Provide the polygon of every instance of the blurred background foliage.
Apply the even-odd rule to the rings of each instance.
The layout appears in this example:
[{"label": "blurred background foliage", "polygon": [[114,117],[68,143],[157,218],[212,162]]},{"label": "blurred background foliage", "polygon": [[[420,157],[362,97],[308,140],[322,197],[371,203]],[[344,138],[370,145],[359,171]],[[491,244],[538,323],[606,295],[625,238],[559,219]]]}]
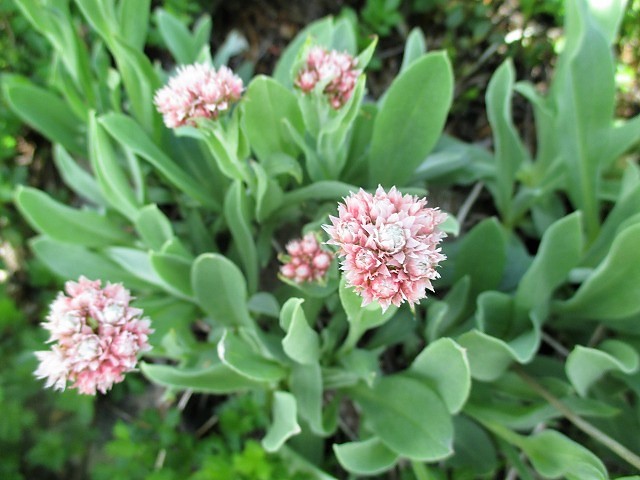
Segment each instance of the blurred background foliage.
[{"label": "blurred background foliage", "polygon": [[[62,186],[52,165],[47,142],[26,126],[0,102],[0,363],[3,367],[0,376],[0,452],[0,478],[5,479],[193,479],[268,479],[299,478],[281,458],[267,455],[255,440],[263,433],[266,422],[258,395],[230,399],[212,406],[210,399],[168,398],[136,376],[130,376],[104,399],[85,398],[72,391],[63,393],[44,391],[32,374],[37,364],[32,352],[40,348],[46,339],[38,324],[46,315],[46,307],[61,285],[27,252],[24,241],[33,234],[11,205],[15,185],[28,184],[47,191],[57,198],[73,200]],[[411,27],[422,27],[429,49],[446,48],[455,70],[456,90],[447,130],[460,138],[487,144],[491,136],[483,99],[489,78],[506,57],[513,57],[517,78],[545,87],[563,41],[561,26],[564,17],[563,0],[393,0],[243,1],[167,0],[154,2],[190,26],[204,13],[212,16],[212,52],[221,47],[232,29],[242,34],[249,48],[231,62],[250,64],[255,73],[270,73],[283,48],[308,22],[329,14],[349,19],[357,29],[359,46],[365,47],[373,34],[381,40],[369,69],[369,94],[375,97],[384,91],[400,67],[403,46]],[[44,85],[50,73],[51,52],[47,41],[34,31],[11,0],[1,0],[0,5],[0,70],[22,74]],[[618,116],[629,117],[640,112],[640,0],[630,0],[616,45],[617,55]],[[516,125],[523,133],[532,130],[532,112],[518,96],[513,99]],[[146,53],[159,62],[167,60],[155,25],[151,26]],[[78,28],[85,32],[80,16],[76,11]]]}]

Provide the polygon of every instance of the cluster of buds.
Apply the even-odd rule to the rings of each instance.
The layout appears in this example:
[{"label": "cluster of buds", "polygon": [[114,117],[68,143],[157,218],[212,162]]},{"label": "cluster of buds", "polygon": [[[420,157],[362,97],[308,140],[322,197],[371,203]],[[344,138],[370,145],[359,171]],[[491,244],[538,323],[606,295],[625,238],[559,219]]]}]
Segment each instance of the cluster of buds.
[{"label": "cluster of buds", "polygon": [[154,102],[158,110],[163,116],[165,125],[170,128],[175,128],[186,125],[195,126],[198,118],[215,119],[223,112],[228,110],[233,103],[239,100],[243,90],[243,81],[226,66],[222,66],[217,70],[210,66],[202,64],[194,64],[180,67],[176,76],[172,77],[167,85],[156,92]]},{"label": "cluster of buds", "polygon": [[50,350],[35,353],[40,362],[35,374],[39,379],[46,379],[46,387],[52,387],[57,390],[64,390],[69,382],[83,394],[95,395],[97,391],[105,393],[115,384],[124,380],[124,373],[134,370],[138,353],[149,350],[148,335],[152,332],[149,319],[141,318],[143,311],[129,306],[130,292],[121,285],[108,283],[103,289],[99,280],[93,281],[81,276],[78,282],[69,281],[65,285],[66,295],[61,291],[50,307],[50,312],[43,327],[50,332],[49,343],[53,343]]},{"label": "cluster of buds", "polygon": [[280,269],[282,276],[297,283],[320,281],[324,279],[332,260],[331,254],[321,249],[316,236],[312,233],[308,233],[301,239],[289,241],[286,246],[287,255],[283,255],[281,259],[284,263]]},{"label": "cluster of buds", "polygon": [[305,93],[310,93],[319,83],[323,88],[322,92],[327,98],[331,107],[337,110],[343,106],[351,97],[361,71],[356,68],[356,60],[349,54],[333,50],[329,51],[321,47],[315,46],[309,50],[304,67],[299,71],[294,84]]},{"label": "cluster of buds", "polygon": [[445,235],[438,227],[447,216],[437,209],[426,207],[427,200],[413,196],[403,195],[393,187],[387,193],[379,186],[374,195],[362,190],[345,198],[345,204],[339,204],[338,217],[330,217],[332,224],[322,226],[330,236],[328,243],[338,247],[338,254],[348,285],[353,287],[363,298],[363,306],[376,300],[385,311],[391,304],[400,306],[405,300],[412,306],[426,296],[426,289],[433,291],[431,281],[439,277],[436,266],[446,258],[437,246]]}]

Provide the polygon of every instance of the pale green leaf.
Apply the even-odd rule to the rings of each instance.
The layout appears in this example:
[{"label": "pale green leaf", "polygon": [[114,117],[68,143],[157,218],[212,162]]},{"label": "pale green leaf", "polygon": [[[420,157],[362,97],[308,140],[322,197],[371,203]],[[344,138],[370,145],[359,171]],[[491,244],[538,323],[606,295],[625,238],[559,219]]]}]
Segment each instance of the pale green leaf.
[{"label": "pale green leaf", "polygon": [[252,325],[252,320],[246,307],[247,299],[247,292],[245,280],[241,272],[235,264],[222,255],[216,254],[201,254],[192,265],[191,279],[193,290],[196,300],[200,306],[214,322],[220,325],[231,326]]},{"label": "pale green leaf", "polygon": [[164,213],[154,204],[150,204],[140,209],[134,223],[137,232],[148,247],[153,250],[159,251],[167,241],[173,238],[173,229],[171,223]]},{"label": "pale green leaf", "polygon": [[290,393],[281,391],[275,391],[273,399],[272,423],[262,441],[262,445],[267,452],[275,452],[279,450],[289,438],[300,433],[301,429],[297,422],[297,407],[295,398]]},{"label": "pale green leaf", "polygon": [[[372,388],[360,387],[353,391],[354,398],[361,407],[366,419],[372,430],[386,446],[397,454],[414,460],[425,461],[434,461],[443,459],[452,454],[453,430],[451,418],[445,406],[438,396],[422,381],[398,375],[381,378]],[[420,408],[407,408],[412,405]]]},{"label": "pale green leaf", "polygon": [[549,478],[557,478],[562,477],[568,480],[608,480],[607,471],[600,459],[584,447],[558,432],[547,430],[538,434],[523,439],[521,447],[530,460],[534,468],[542,475]]},{"label": "pale green leaf", "polygon": [[286,371],[280,364],[263,356],[254,349],[254,347],[238,334],[226,329],[222,338],[218,343],[217,348],[218,355],[222,362],[237,373],[246,377],[252,380],[263,382],[276,382],[284,378]]},{"label": "pale green leaf", "polygon": [[65,183],[72,190],[79,196],[88,200],[97,205],[105,206],[106,202],[100,191],[96,180],[89,172],[82,168],[60,144],[55,144],[53,150],[53,158],[57,169]]},{"label": "pale green leaf", "polygon": [[486,99],[488,116],[493,132],[496,168],[496,205],[502,216],[509,219],[512,214],[512,199],[515,183],[515,175],[519,168],[527,160],[527,154],[523,146],[513,122],[511,112],[511,101],[514,84],[515,73],[512,61],[508,58],[494,73],[487,88]]},{"label": "pale green leaf", "polygon": [[243,183],[239,181],[235,181],[230,187],[225,198],[224,209],[225,218],[228,225],[237,248],[241,255],[240,259],[246,276],[246,280],[249,292],[256,292],[258,281],[258,256],[256,247],[251,229],[251,216],[248,196],[244,189]]},{"label": "pale green leaf", "polygon": [[429,381],[443,400],[448,410],[452,414],[459,412],[468,398],[471,387],[470,369],[465,350],[452,340],[448,338],[442,338],[428,345],[415,359],[410,367],[409,372],[414,373]]},{"label": "pale green leaf", "polygon": [[585,347],[577,345],[567,358],[565,367],[567,375],[579,395],[586,396],[589,389],[595,382],[609,372],[620,372],[627,375],[637,372],[640,364],[640,357],[636,349],[624,342],[610,339],[603,342],[598,349]]},{"label": "pale green leaf", "polygon": [[544,234],[533,262],[518,284],[515,298],[516,306],[526,311],[549,301],[555,289],[565,282],[571,269],[576,267],[582,255],[584,241],[582,231],[581,212],[576,212],[554,223]]},{"label": "pale green leaf", "polygon": [[198,368],[182,368],[165,365],[155,365],[142,362],[140,368],[143,374],[154,383],[168,387],[183,390],[190,389],[196,392],[212,394],[223,394],[232,393],[262,386],[261,384],[238,374],[222,363],[215,364]]},{"label": "pale green leaf", "polygon": [[244,95],[241,105],[243,110],[242,119],[244,130],[254,151],[261,162],[265,162],[270,155],[282,153],[294,157],[299,153],[299,149],[290,139],[289,134],[283,122],[285,118],[295,130],[302,134],[303,130],[303,119],[295,95],[273,79],[265,76],[257,76],[251,81]]},{"label": "pale green leaf", "polygon": [[402,62],[400,69],[400,73],[404,72],[412,64],[426,53],[427,49],[426,41],[423,31],[418,27],[414,27],[409,34],[406,41],[404,51]]},{"label": "pale green leaf", "polygon": [[150,285],[147,281],[143,281],[137,276],[130,273],[102,255],[91,251],[81,246],[64,243],[45,237],[37,237],[29,242],[32,249],[37,257],[53,272],[64,280],[76,279],[83,275],[91,279],[98,279],[115,283],[120,282],[133,290],[148,290]]},{"label": "pale green leaf", "polygon": [[131,239],[120,226],[112,222],[105,216],[94,211],[75,209],[62,204],[53,199],[43,192],[33,188],[19,186],[16,192],[15,201],[19,210],[33,228],[57,241],[94,247],[131,244]]},{"label": "pale green leaf", "polygon": [[334,444],[333,449],[338,460],[343,467],[350,472],[360,475],[375,475],[386,471],[392,468],[398,460],[399,456],[387,447],[377,437],[373,437],[368,440],[341,444]]},{"label": "pale green leaf", "polygon": [[3,96],[12,110],[25,122],[41,133],[53,142],[60,143],[69,151],[79,154],[85,154],[86,148],[82,124],[63,100],[46,90],[35,86],[27,80],[17,76],[9,75],[2,75],[2,84]]},{"label": "pale green leaf", "polygon": [[597,320],[605,322],[619,320],[640,312],[640,251],[637,247],[640,243],[640,224],[635,224],[622,231],[614,240],[608,255],[580,287],[573,297],[556,305],[556,312],[560,315],[579,318]]},{"label": "pale green leaf", "polygon": [[451,104],[453,92],[453,78],[450,64],[446,54],[439,52],[428,54],[416,61],[393,81],[388,91],[384,102],[375,119],[373,134],[369,156],[369,185],[381,184],[386,187],[401,186],[410,179],[413,173],[434,146],[442,131]]},{"label": "pale green leaf", "polygon": [[320,354],[320,340],[317,332],[310,327],[303,310],[300,302],[296,298],[292,298],[286,303],[293,302],[294,304],[292,308],[283,309],[291,318],[282,322],[288,324],[287,333],[282,341],[282,345],[285,352],[290,358],[299,363],[306,365],[314,364],[318,362]]}]

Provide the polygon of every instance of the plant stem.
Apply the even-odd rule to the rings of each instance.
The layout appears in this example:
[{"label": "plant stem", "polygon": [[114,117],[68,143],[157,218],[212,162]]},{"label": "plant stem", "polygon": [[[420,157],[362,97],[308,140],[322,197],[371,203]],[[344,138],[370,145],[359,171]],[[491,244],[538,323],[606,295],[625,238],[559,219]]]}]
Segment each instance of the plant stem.
[{"label": "plant stem", "polygon": [[355,348],[362,335],[364,332],[354,324],[350,322],[347,336],[342,345],[338,350],[338,354],[343,355],[349,352]]},{"label": "plant stem", "polygon": [[546,400],[576,427],[609,449],[631,465],[640,471],[640,457],[581,417],[573,412],[573,411],[547,390],[539,383],[519,368],[515,368],[518,374],[534,391]]},{"label": "plant stem", "polygon": [[477,182],[474,186],[472,190],[469,194],[460,208],[458,212],[456,217],[458,221],[461,232],[463,229],[463,224],[472,206],[477,199],[481,191],[484,186],[484,182]]},{"label": "plant stem", "polygon": [[426,467],[425,467],[424,463],[416,461],[411,461],[412,470],[417,480],[429,480],[430,476]]}]

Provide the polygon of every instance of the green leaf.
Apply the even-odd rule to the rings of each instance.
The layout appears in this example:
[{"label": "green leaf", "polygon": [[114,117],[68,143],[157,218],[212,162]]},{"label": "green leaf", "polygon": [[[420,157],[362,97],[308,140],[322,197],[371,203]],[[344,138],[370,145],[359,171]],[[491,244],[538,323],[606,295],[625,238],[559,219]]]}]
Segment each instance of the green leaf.
[{"label": "green leaf", "polygon": [[78,164],[64,148],[61,144],[55,144],[53,148],[53,158],[57,169],[66,185],[79,196],[88,200],[97,205],[103,206],[107,205],[100,191],[97,182],[91,174],[81,167]]},{"label": "green leaf", "polygon": [[515,297],[515,302],[517,307],[527,312],[535,307],[548,303],[555,289],[565,282],[571,269],[576,267],[581,258],[584,246],[584,241],[582,231],[581,212],[574,212],[553,224],[544,234],[533,262],[525,274],[519,282]]},{"label": "green leaf", "polygon": [[[240,33],[236,30],[231,30],[227,35],[222,45],[217,50],[213,59],[213,63],[215,67],[219,67],[222,65],[227,65],[231,57],[239,54],[249,49],[249,44],[245,36]],[[250,76],[253,72],[253,65],[247,62],[240,67],[251,66],[250,73],[245,76]]]},{"label": "green leaf", "polygon": [[196,300],[200,306],[215,323],[227,326],[250,326],[253,322],[246,307],[247,301],[247,291],[244,277],[236,265],[225,257],[218,254],[202,254],[193,262],[191,277],[193,290]]},{"label": "green leaf", "polygon": [[119,2],[117,15],[120,37],[124,39],[133,48],[137,50],[142,51],[144,47],[149,25],[149,16],[151,0],[138,0],[134,2],[123,1]]},{"label": "green leaf", "polygon": [[150,249],[158,251],[162,249],[163,245],[173,237],[173,229],[170,221],[159,208],[155,204],[151,204],[144,207],[138,211],[138,214],[134,222],[136,230],[144,242]]},{"label": "green leaf", "polygon": [[290,393],[281,391],[275,391],[273,399],[273,404],[272,423],[262,441],[262,445],[265,450],[270,453],[278,451],[289,438],[300,433],[301,429],[297,422],[297,407],[295,398]]},{"label": "green leaf", "polygon": [[[237,108],[232,113],[224,127],[221,122],[217,120],[211,120],[201,121],[199,128],[191,127],[183,127],[178,130],[176,134],[188,136],[204,141],[210,152],[210,156],[206,158],[212,172],[221,172],[227,177],[232,180],[244,180],[247,176],[247,169],[243,158],[239,157],[239,153],[238,140],[243,141],[244,138],[239,131],[239,116]],[[248,155],[249,152],[243,152],[242,155]],[[213,159],[216,164],[211,164]]]},{"label": "green leaf", "polygon": [[110,113],[101,117],[99,121],[114,139],[127,146],[135,153],[145,159],[174,185],[190,196],[207,206],[219,211],[219,206],[210,192],[191,177],[170,158],[157,146],[151,140],[135,120],[125,115],[114,113]]},{"label": "green leaf", "polygon": [[41,133],[53,142],[62,144],[67,150],[80,155],[85,154],[86,148],[84,140],[85,136],[82,128],[82,124],[63,100],[44,89],[34,86],[27,80],[14,75],[2,75],[2,82],[3,95],[11,109],[25,122]]},{"label": "green leaf", "polygon": [[610,339],[603,342],[598,349],[576,346],[567,358],[565,367],[567,376],[580,396],[585,396],[591,386],[608,372],[613,371],[629,375],[638,371],[640,364],[640,357],[637,351],[627,343]]},{"label": "green leaf", "polygon": [[57,241],[82,245],[92,247],[108,246],[114,244],[131,244],[131,239],[118,225],[113,223],[105,216],[93,211],[83,211],[68,207],[54,200],[45,193],[34,188],[18,186],[15,198],[16,205],[21,213],[33,228]]},{"label": "green leaf", "polygon": [[295,95],[271,78],[260,75],[253,79],[247,88],[241,103],[243,112],[242,119],[244,130],[254,151],[261,162],[266,162],[271,155],[283,153],[293,157],[298,155],[299,149],[290,139],[289,134],[283,122],[285,118],[298,133],[303,134],[304,130],[302,116]]},{"label": "green leaf", "polygon": [[453,285],[442,301],[435,300],[430,306],[428,312],[428,318],[426,331],[429,342],[432,342],[446,334],[446,332],[458,322],[462,320],[468,304],[470,287],[470,280],[469,276],[464,276]]},{"label": "green leaf", "polygon": [[[626,191],[621,192],[620,196],[607,216],[600,231],[598,236],[592,244],[585,256],[585,266],[594,267],[603,260],[611,246],[612,243],[619,233],[624,227],[626,222],[638,213],[638,205],[640,205],[640,182],[634,181],[630,179],[629,182],[633,181],[635,185],[631,187]],[[625,170],[625,179],[630,177],[632,178],[634,174],[630,167]]]},{"label": "green leaf", "polygon": [[243,184],[239,181],[235,181],[230,187],[225,198],[224,209],[225,218],[230,230],[237,249],[241,254],[240,258],[246,277],[248,288],[251,293],[257,290],[259,269],[258,260],[258,256],[251,229],[251,215],[246,192],[243,191]]},{"label": "green leaf", "polygon": [[261,382],[276,382],[284,378],[286,371],[280,364],[261,355],[244,339],[240,335],[229,330],[225,330],[222,338],[217,345],[217,349],[218,355],[222,362],[237,373],[250,379]]},{"label": "green leaf", "polygon": [[497,288],[503,275],[506,262],[506,251],[507,247],[505,235],[501,226],[495,218],[489,218],[477,225],[467,234],[462,239],[457,254],[453,259],[455,272],[454,282],[469,274],[471,281],[470,299],[475,298],[480,292]]},{"label": "green leaf", "polygon": [[94,29],[97,31],[107,44],[113,41],[113,36],[118,30],[115,6],[115,2],[102,2],[99,0],[75,0],[83,15]]},{"label": "green leaf", "polygon": [[289,382],[291,393],[295,396],[297,403],[299,416],[306,420],[312,432],[317,435],[324,437],[334,432],[337,426],[338,410],[330,405],[325,406],[323,403],[324,397],[323,382],[321,369],[318,363],[307,365],[298,364],[293,366]]},{"label": "green leaf", "polygon": [[189,31],[180,20],[165,10],[158,8],[155,13],[156,20],[159,32],[165,44],[178,64],[181,65],[187,65],[195,62],[199,53],[194,41]]},{"label": "green leaf", "polygon": [[100,188],[105,198],[112,207],[132,221],[138,215],[139,206],[133,190],[125,173],[117,158],[114,150],[108,137],[96,120],[94,111],[89,116],[89,157]]},{"label": "green leaf", "polygon": [[[381,184],[386,187],[394,185],[401,186],[410,179],[415,170],[431,150],[440,136],[451,104],[453,92],[453,78],[450,64],[446,54],[440,52],[428,54],[416,61],[404,72],[395,79],[389,88],[384,103],[376,116],[369,158],[369,185]],[[389,168],[390,162],[395,168]]]},{"label": "green leaf", "polygon": [[215,364],[204,367],[187,369],[165,365],[155,365],[142,362],[140,366],[141,371],[148,379],[157,384],[176,389],[191,389],[197,392],[212,394],[223,394],[232,393],[262,386],[261,384],[238,374],[222,363]]},{"label": "green leaf", "polygon": [[[348,19],[343,17],[335,19],[333,28],[331,49],[342,52],[346,52],[352,55],[357,54],[357,40],[353,25]],[[358,68],[363,68],[363,65],[358,64]]]},{"label": "green leaf", "polygon": [[348,184],[336,181],[318,181],[310,185],[294,190],[288,192],[284,194],[283,203],[285,205],[297,204],[311,200],[315,201],[330,200],[338,200],[351,194],[356,192],[360,189],[353,185]]},{"label": "green leaf", "polygon": [[445,466],[461,470],[472,471],[475,476],[469,478],[481,478],[484,476],[491,478],[490,474],[497,469],[498,462],[495,448],[491,438],[484,429],[464,415],[458,415],[453,418],[455,436],[454,437],[454,447],[455,455],[446,460]]},{"label": "green leaf", "polygon": [[590,15],[591,19],[596,21],[601,32],[605,36],[607,43],[611,45],[616,39],[620,25],[624,17],[627,2],[623,0],[615,0],[607,3],[605,7],[596,0],[588,0]]},{"label": "green leaf", "polygon": [[637,247],[640,243],[640,224],[635,224],[622,231],[614,240],[608,255],[580,287],[573,297],[554,306],[557,313],[566,317],[597,320],[606,322],[619,320],[640,312],[640,251]]},{"label": "green leaf", "polygon": [[252,313],[260,314],[274,318],[278,318],[280,313],[280,306],[276,298],[271,293],[265,292],[258,292],[251,296],[248,302],[248,308]]},{"label": "green leaf", "polygon": [[470,369],[465,350],[452,340],[448,338],[442,338],[428,345],[415,359],[410,367],[409,372],[414,373],[425,379],[429,380],[446,405],[449,413],[454,414],[460,411],[468,398],[471,387]]},{"label": "green leaf", "polygon": [[493,131],[496,171],[496,205],[502,217],[510,221],[512,213],[512,199],[516,173],[521,165],[527,160],[527,154],[512,120],[511,111],[511,102],[514,85],[515,72],[512,61],[508,58],[494,73],[487,88],[486,99],[488,117]]},{"label": "green leaf", "polygon": [[[399,375],[382,377],[371,389],[361,386],[353,390],[353,394],[372,430],[387,447],[399,455],[418,461],[434,461],[443,459],[452,454],[453,430],[451,418],[444,404],[425,382]],[[412,405],[419,405],[419,409],[407,408]],[[423,412],[430,412],[426,416]]]},{"label": "green leaf", "polygon": [[334,452],[341,466],[350,472],[359,475],[375,475],[386,471],[392,468],[398,460],[398,455],[387,447],[377,437],[373,437],[368,440],[341,444],[334,444],[333,447]]},{"label": "green leaf", "polygon": [[189,295],[184,293],[159,275],[157,271],[152,264],[150,252],[138,250],[138,249],[122,247],[111,247],[104,250],[104,254],[110,259],[116,262],[123,269],[150,284],[156,286],[169,293],[173,296],[192,301]]},{"label": "green leaf", "polygon": [[[282,345],[285,352],[289,357],[300,364],[309,365],[317,363],[320,356],[320,340],[318,334],[310,327],[303,310],[300,299],[296,298],[290,298],[283,307],[282,311],[290,317],[280,321],[288,326],[286,335],[282,341]],[[293,305],[288,306],[289,302]]]},{"label": "green leaf", "polygon": [[68,7],[68,2],[56,2],[55,8],[44,8],[41,2],[34,0],[19,0],[15,3],[35,29],[45,36],[53,47],[71,77],[86,101],[90,105],[94,105],[96,101],[90,65],[89,56],[84,39],[80,38],[76,28],[72,27],[74,21]]},{"label": "green leaf", "polygon": [[161,116],[156,110],[153,100],[156,91],[162,86],[157,74],[148,58],[141,52],[132,48],[118,38],[109,46],[114,56],[126,90],[132,114],[144,128],[147,133],[157,138],[163,126]]},{"label": "green leaf", "polygon": [[534,468],[542,475],[549,478],[557,478],[562,477],[568,480],[605,480],[609,479],[606,469],[598,457],[584,447],[556,431],[547,430],[533,436],[524,438],[523,437],[521,447],[530,460]]},{"label": "green leaf", "polygon": [[404,51],[402,62],[400,69],[400,73],[406,71],[410,65],[411,65],[425,54],[427,50],[425,35],[419,27],[414,27],[409,34],[406,41]]},{"label": "green leaf", "polygon": [[626,121],[617,120],[613,128],[610,133],[611,137],[610,144],[610,149],[611,153],[610,158],[613,160],[617,159],[640,141],[640,114],[639,114]]},{"label": "green leaf", "polygon": [[538,329],[526,331],[507,342],[503,340],[474,329],[457,338],[457,342],[466,349],[472,377],[481,381],[494,381],[502,375],[513,361],[523,364],[530,362],[539,348],[541,335]]},{"label": "green leaf", "polygon": [[283,206],[283,192],[277,181],[269,177],[263,167],[257,163],[253,163],[253,168],[256,175],[257,181],[256,208],[256,220],[261,223],[265,221],[271,214]]},{"label": "green leaf", "polygon": [[556,134],[562,140],[559,145],[563,161],[569,196],[574,207],[583,211],[586,228],[590,241],[596,236],[599,226],[599,214],[600,210],[597,194],[601,168],[615,159],[609,158],[614,149],[610,149],[610,135],[615,107],[615,73],[614,61],[610,47],[603,33],[589,16],[587,3],[573,0],[566,4],[567,25],[567,42],[557,69],[551,91],[557,107]]},{"label": "green leaf", "polygon": [[[349,351],[340,358],[340,363],[350,375],[357,377],[359,379],[364,380],[367,385],[371,386],[380,375],[380,350],[364,349],[357,348]],[[385,347],[392,342],[384,343]],[[409,319],[403,318],[402,320],[406,322]],[[388,331],[386,336],[386,339],[389,339]],[[382,337],[382,333],[379,329],[378,331]],[[368,344],[367,348],[372,348]]]},{"label": "green leaf", "polygon": [[83,275],[91,279],[98,279],[115,283],[120,282],[127,286],[127,288],[141,290],[149,290],[149,283],[130,273],[112,261],[97,253],[92,252],[81,246],[62,243],[46,237],[37,237],[29,243],[31,248],[39,259],[53,272],[63,279],[76,279]]},{"label": "green leaf", "polygon": [[186,259],[182,256],[163,252],[156,252],[152,251],[149,253],[151,264],[153,269],[163,281],[172,288],[176,290],[189,299],[193,296],[193,291],[191,283],[191,272],[192,262]]}]

